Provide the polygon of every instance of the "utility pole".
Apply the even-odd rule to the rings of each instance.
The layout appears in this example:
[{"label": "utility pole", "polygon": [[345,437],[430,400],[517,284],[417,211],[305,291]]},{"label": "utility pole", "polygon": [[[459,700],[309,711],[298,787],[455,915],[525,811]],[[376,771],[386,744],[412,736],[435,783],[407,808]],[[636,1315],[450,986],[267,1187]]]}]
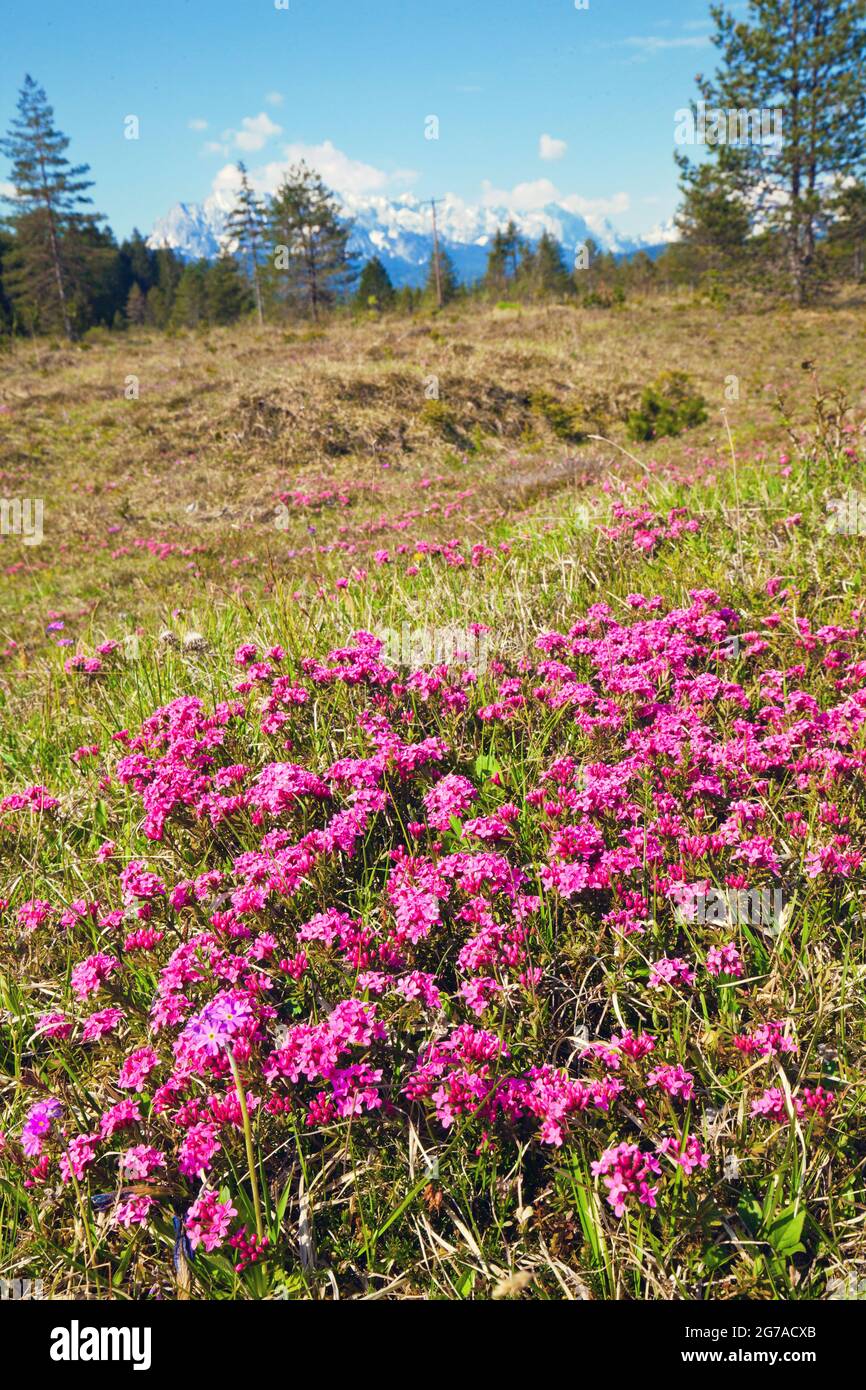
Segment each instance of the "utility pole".
[{"label": "utility pole", "polygon": [[437,307],[441,310],[442,304],[441,267],[440,269],[438,238],[435,207],[438,200],[431,198],[432,221],[433,237],[433,252],[435,277],[437,300]]}]

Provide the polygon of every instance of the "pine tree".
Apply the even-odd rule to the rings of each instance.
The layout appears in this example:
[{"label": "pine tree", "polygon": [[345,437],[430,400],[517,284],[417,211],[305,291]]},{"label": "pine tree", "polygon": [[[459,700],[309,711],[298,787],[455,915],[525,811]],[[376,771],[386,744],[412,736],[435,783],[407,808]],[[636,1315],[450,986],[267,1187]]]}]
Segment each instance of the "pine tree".
[{"label": "pine tree", "polygon": [[487,261],[483,280],[484,288],[490,292],[494,298],[501,298],[507,290],[509,271],[508,249],[504,233],[501,228],[497,228],[495,232],[488,251]]},{"label": "pine tree", "polygon": [[866,183],[854,182],[839,190],[830,207],[833,220],[829,229],[828,240],[831,254],[836,260],[844,263],[851,278],[860,283],[866,276]]},{"label": "pine tree", "polygon": [[510,220],[503,235],[503,243],[505,259],[509,278],[514,281],[518,273],[521,254],[526,252],[526,248],[519,235],[518,229],[514,221]]},{"label": "pine tree", "polygon": [[[441,301],[443,305],[455,299],[459,292],[460,286],[452,259],[440,243],[438,254],[439,270],[439,283],[441,287]],[[436,301],[437,294],[436,257],[434,252],[429,261],[425,286],[425,296]]]},{"label": "pine tree", "polygon": [[144,297],[157,282],[158,274],[158,253],[150,248],[138,230],[134,229],[130,237],[121,243],[119,250],[120,298],[125,303],[131,291],[133,284],[137,284]]},{"label": "pine tree", "polygon": [[355,299],[359,307],[381,310],[393,306],[395,294],[393,285],[386,269],[378,257],[373,257],[365,263],[361,273]]},{"label": "pine tree", "polygon": [[5,138],[0,141],[0,150],[12,163],[11,180],[15,194],[3,198],[13,209],[7,219],[15,234],[15,247],[7,277],[8,292],[36,329],[60,326],[67,337],[72,337],[77,300],[79,306],[86,288],[88,261],[100,247],[88,235],[102,219],[101,215],[80,210],[93,201],[85,193],[92,186],[87,165],[71,166],[65,155],[70,139],[54,128],[54,114],[43,89],[27,74],[18,102],[17,113]]},{"label": "pine tree", "polygon": [[533,257],[531,250],[521,239],[516,224],[511,219],[505,228],[497,228],[489,250],[483,284],[496,298],[508,293],[522,270],[524,282],[529,280],[529,264]]},{"label": "pine tree", "polygon": [[561,297],[567,293],[571,285],[571,279],[559,244],[553,236],[545,230],[542,235],[533,254],[531,270],[527,267],[529,279],[535,293],[545,296],[554,296]]},{"label": "pine tree", "polygon": [[142,325],[145,321],[146,313],[146,297],[137,281],[134,281],[128,294],[125,306],[125,314],[129,323],[138,326]]},{"label": "pine tree", "polygon": [[205,285],[205,311],[208,322],[219,326],[234,322],[251,307],[249,287],[239,272],[237,264],[231,256],[224,254],[208,267]]},{"label": "pine tree", "polygon": [[717,271],[740,266],[751,228],[749,210],[715,163],[692,165],[680,155],[682,203],[675,219],[682,249],[681,260],[689,260],[701,270]]},{"label": "pine tree", "polygon": [[337,200],[324,184],[320,176],[303,162],[289,170],[271,202],[268,222],[272,260],[272,278],[279,299],[300,304],[317,320],[322,309],[330,305],[348,288],[354,270],[348,250],[351,223],[342,218]]},{"label": "pine tree", "polygon": [[0,230],[0,333],[6,334],[11,332],[14,324],[14,314],[12,302],[6,290],[5,280],[8,273],[8,262],[13,253],[14,245],[12,237]]},{"label": "pine tree", "polygon": [[170,328],[188,327],[192,329],[207,319],[207,293],[206,284],[208,265],[207,261],[199,261],[185,266],[178,282],[171,309],[169,323]]},{"label": "pine tree", "polygon": [[234,244],[236,253],[248,266],[259,324],[263,324],[263,306],[261,264],[265,246],[265,214],[263,206],[250,185],[246,167],[242,161],[237,166],[241,179],[236,205],[226,220],[225,231],[227,240]]},{"label": "pine tree", "polygon": [[[857,173],[866,152],[866,71],[862,62],[866,43],[866,5],[863,0],[749,0],[747,20],[739,22],[719,5],[710,11],[717,28],[713,40],[721,56],[721,66],[712,79],[698,78],[699,91],[713,114],[704,134],[728,189],[752,210],[753,225],[777,232],[783,245],[794,301],[801,304],[809,297],[815,262],[816,244],[825,217],[830,177]],[[766,132],[760,116],[766,111]],[[779,110],[778,122],[769,116]]]},{"label": "pine tree", "polygon": [[148,291],[146,298],[146,322],[162,330],[169,325],[178,286],[183,274],[184,264],[174,251],[168,248],[158,248],[155,253],[155,268],[156,282]]}]

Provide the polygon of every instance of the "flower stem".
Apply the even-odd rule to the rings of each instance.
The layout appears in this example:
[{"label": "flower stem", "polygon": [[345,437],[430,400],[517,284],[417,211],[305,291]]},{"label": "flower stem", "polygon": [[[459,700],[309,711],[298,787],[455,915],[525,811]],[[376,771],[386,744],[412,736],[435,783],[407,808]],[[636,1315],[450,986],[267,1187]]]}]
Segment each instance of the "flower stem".
[{"label": "flower stem", "polygon": [[264,1230],[260,1200],[250,1121],[243,1084],[234,1054],[229,1050],[228,1055],[238,1097],[245,1140],[246,1152],[255,1216],[257,1234],[260,1242],[264,1241]]}]

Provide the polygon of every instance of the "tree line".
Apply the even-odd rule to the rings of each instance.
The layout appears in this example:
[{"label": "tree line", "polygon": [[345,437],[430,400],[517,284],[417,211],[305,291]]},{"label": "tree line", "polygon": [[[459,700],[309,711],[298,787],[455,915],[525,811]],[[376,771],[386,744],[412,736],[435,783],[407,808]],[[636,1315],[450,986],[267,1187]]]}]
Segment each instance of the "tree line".
[{"label": "tree line", "polygon": [[462,285],[445,248],[433,252],[422,288],[395,287],[379,257],[359,266],[350,251],[352,224],[341,215],[339,202],[317,173],[302,163],[288,170],[275,194],[266,202],[255,193],[244,165],[238,165],[239,187],[218,259],[186,263],[170,249],[152,249],[138,231],[118,245],[103,216],[93,210],[88,166],[69,163],[69,138],[57,129],[45,92],[28,74],[1,151],[11,163],[12,193],[4,198],[8,211],[0,230],[0,333],[59,333],[71,338],[98,324],[117,329],[144,324],[168,330],[229,323],[250,314],[261,323],[303,314],[315,320],[336,306],[374,313],[437,306],[461,298],[491,301],[570,300],[614,308],[632,294],[692,285],[722,299],[745,288],[806,304],[836,284],[866,279],[866,0],[748,0],[748,17],[739,20],[718,4],[711,8],[718,65],[712,77],[697,76],[699,99],[684,114],[676,155],[682,197],[676,220],[679,239],[657,256],[613,257],[588,240],[569,265],[558,242],[546,231],[535,244],[521,237],[514,222],[494,233],[483,277],[473,286]]}]

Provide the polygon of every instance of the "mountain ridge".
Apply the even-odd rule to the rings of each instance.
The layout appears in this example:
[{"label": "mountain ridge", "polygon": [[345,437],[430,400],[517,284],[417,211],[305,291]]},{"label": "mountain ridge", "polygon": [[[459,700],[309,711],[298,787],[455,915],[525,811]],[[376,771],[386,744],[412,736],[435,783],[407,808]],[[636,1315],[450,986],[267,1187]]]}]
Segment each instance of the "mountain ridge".
[{"label": "mountain ridge", "polygon": [[[450,194],[437,204],[437,227],[441,246],[449,253],[460,281],[471,282],[484,273],[489,246],[497,229],[513,220],[524,239],[535,245],[545,230],[557,239],[568,262],[591,237],[602,249],[624,258],[642,250],[656,256],[674,236],[670,222],[644,237],[634,238],[621,235],[605,217],[585,216],[554,200],[530,211],[513,209],[502,203],[494,206],[468,204]],[[395,198],[375,195],[340,197],[345,215],[354,222],[348,249],[361,262],[378,255],[396,286],[423,284],[433,245],[430,204],[408,193]],[[203,203],[177,202],[164,217],[157,220],[146,242],[154,249],[169,247],[185,260],[213,259],[230,244],[225,234],[226,217],[234,199],[225,191],[210,195]]]}]

